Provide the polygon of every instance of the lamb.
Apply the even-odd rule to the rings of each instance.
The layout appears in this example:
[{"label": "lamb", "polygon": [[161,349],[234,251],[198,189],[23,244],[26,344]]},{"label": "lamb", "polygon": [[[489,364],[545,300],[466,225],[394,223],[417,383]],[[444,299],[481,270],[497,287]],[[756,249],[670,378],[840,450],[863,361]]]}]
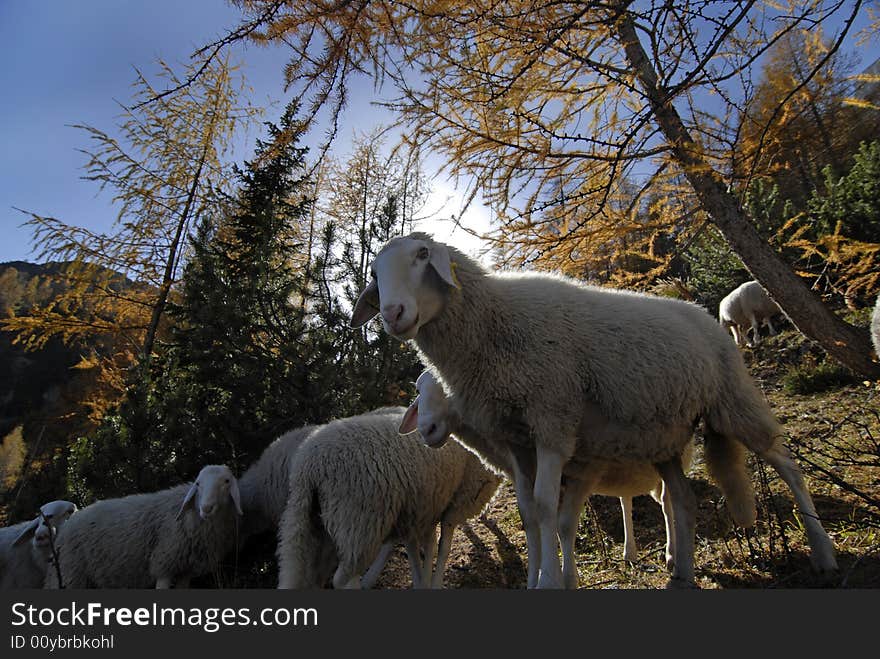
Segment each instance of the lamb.
[{"label": "lamb", "polygon": [[406,409],[397,407],[332,421],[311,434],[298,451],[293,462],[289,497],[280,523],[278,544],[279,588],[312,588],[322,586],[331,575],[325,572],[328,554],[334,557],[337,567],[331,578],[334,588],[360,587],[360,577],[388,539],[405,543],[417,587],[441,584],[445,551],[438,552],[441,559],[433,576],[430,572],[436,523],[451,525],[481,511],[496,490],[500,479],[484,468],[477,457],[456,443],[439,449],[430,449],[412,437],[398,434]]},{"label": "lamb", "polygon": [[[754,347],[760,342],[759,326],[766,323],[772,336],[777,333],[771,322],[772,316],[783,313],[779,306],[771,299],[761,285],[756,281],[752,280],[744,283],[725,296],[719,304],[719,321],[722,326],[729,329],[738,346],[742,347],[748,339],[748,345]],[[752,337],[748,337],[748,326],[752,328]]]},{"label": "lamb", "polygon": [[[313,425],[306,425],[287,432],[276,439],[263,451],[261,455],[244,473],[239,480],[242,508],[244,513],[238,542],[243,545],[252,536],[271,529],[277,530],[288,496],[291,464],[294,456],[301,445],[319,426]],[[361,584],[363,588],[371,588],[378,579],[389,557],[394,544],[386,541],[373,564],[363,578]]]},{"label": "lamb", "polygon": [[[82,509],[66,524],[58,538],[59,565],[64,587],[73,588],[186,588],[192,577],[213,572],[228,552],[235,547],[239,518],[242,513],[238,482],[226,465],[209,465],[202,468],[194,482],[155,492],[98,501]],[[50,569],[46,581],[46,588],[59,588],[56,577]]]},{"label": "lamb", "polygon": [[563,475],[576,481],[597,460],[653,462],[673,501],[675,562],[670,585],[694,585],[693,556],[696,501],[683,472],[681,457],[699,420],[705,424],[706,451],[716,465],[714,472],[737,524],[748,525],[754,521],[754,497],[744,497],[751,487],[744,469],[743,445],[771,464],[792,491],[804,518],[814,567],[825,575],[838,570],[833,544],[821,524],[801,472],[782,442],[782,431],[763,396],[748,374],[740,351],[717,322],[695,303],[625,291],[595,288],[559,275],[532,273],[490,273],[472,259],[420,232],[386,242],[371,264],[372,279],[355,304],[350,325],[357,328],[379,313],[386,333],[413,343],[425,365],[438,374],[450,391],[455,410],[476,433],[508,444],[521,473],[531,477],[517,502],[524,520],[533,514],[538,521],[540,558],[537,587],[561,587],[563,578],[558,558],[558,506]]},{"label": "lamb", "polygon": [[52,546],[59,530],[77,510],[77,506],[71,502],[57,499],[40,507],[40,513],[32,520],[0,529],[0,589],[42,588],[48,567],[53,561]]},{"label": "lamb", "polygon": [[[637,560],[637,547],[633,531],[632,512],[632,497],[647,493],[662,507],[666,528],[666,562],[671,569],[674,565],[673,512],[668,492],[663,490],[662,481],[653,465],[649,463],[628,464],[597,461],[591,465],[590,478],[565,485],[560,503],[559,520],[559,533],[563,557],[563,578],[567,588],[577,587],[577,574],[574,558],[574,547],[579,516],[587,497],[592,493],[620,497],[624,528],[624,546],[623,559],[630,562]],[[416,415],[418,431],[429,446],[441,446],[452,435],[473,436],[473,431],[465,426],[452,408],[441,384],[429,370],[425,370],[416,381],[417,395],[406,415]],[[691,466],[693,455],[693,444],[688,444],[682,455],[682,467],[686,473]],[[508,466],[510,458],[499,467],[512,481],[514,476]],[[411,423],[400,431],[413,429]],[[535,545],[527,540],[527,545]],[[533,530],[527,529],[527,535]]]},{"label": "lamb", "polygon": [[877,300],[876,300],[871,323],[871,336],[872,342],[876,356],[880,359],[880,296],[878,296]]}]

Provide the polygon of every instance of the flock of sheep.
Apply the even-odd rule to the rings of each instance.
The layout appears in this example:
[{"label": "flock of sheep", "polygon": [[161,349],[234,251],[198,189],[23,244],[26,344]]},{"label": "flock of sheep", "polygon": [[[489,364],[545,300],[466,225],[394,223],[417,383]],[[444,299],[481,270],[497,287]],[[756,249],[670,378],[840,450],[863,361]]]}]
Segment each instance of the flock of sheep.
[{"label": "flock of sheep", "polygon": [[[620,497],[624,521],[624,559],[635,560],[631,497],[649,493],[663,508],[667,534],[666,559],[673,585],[694,586],[695,496],[685,475],[690,467],[695,427],[702,422],[707,471],[723,492],[734,522],[748,528],[756,519],[755,497],[746,463],[746,448],[770,464],[788,485],[801,511],[815,570],[825,575],[837,572],[835,550],[820,521],[800,470],[782,442],[782,431],[763,396],[747,372],[738,345],[758,343],[760,326],[780,311],[754,281],[737,288],[721,304],[718,323],[696,304],[624,291],[596,288],[550,274],[489,272],[468,256],[420,232],[389,241],[372,262],[372,278],[352,310],[351,327],[360,327],[378,314],[387,333],[411,343],[425,366],[410,408],[392,407],[291,431],[275,440],[239,479],[224,465],[205,466],[194,482],[158,492],[96,502],[80,510],[65,500],[45,504],[36,519],[0,530],[0,588],[186,587],[191,578],[209,573],[255,534],[276,528],[279,588],[361,588],[374,586],[394,545],[405,545],[415,587],[441,587],[455,527],[482,511],[505,476],[512,481],[527,541],[528,587],[578,587],[574,548],[578,518],[590,493]],[[880,343],[880,305],[871,323],[875,347]]]}]

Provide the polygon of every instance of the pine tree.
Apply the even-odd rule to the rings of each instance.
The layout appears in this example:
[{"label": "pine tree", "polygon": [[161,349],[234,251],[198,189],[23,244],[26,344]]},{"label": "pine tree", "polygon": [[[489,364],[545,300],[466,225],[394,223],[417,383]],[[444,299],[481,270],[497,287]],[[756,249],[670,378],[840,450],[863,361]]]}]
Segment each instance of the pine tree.
[{"label": "pine tree", "polygon": [[268,123],[269,141],[258,141],[255,158],[238,171],[240,193],[227,204],[228,216],[202,218],[192,245],[191,256],[183,274],[178,299],[168,304],[172,325],[169,341],[137,371],[127,398],[90,441],[79,442],[74,469],[85,487],[103,496],[102,475],[90,466],[106,462],[95,451],[123,458],[128,474],[115,474],[111,490],[137,491],[190,477],[204,464],[221,461],[240,472],[272,439],[286,430],[310,422],[326,421],[336,413],[335,401],[342,398],[334,382],[335,332],[311,320],[307,278],[300,266],[305,262],[303,238],[313,200],[304,193],[311,188],[305,169],[305,148],[298,146],[299,135],[294,104],[285,111],[278,126]]}]

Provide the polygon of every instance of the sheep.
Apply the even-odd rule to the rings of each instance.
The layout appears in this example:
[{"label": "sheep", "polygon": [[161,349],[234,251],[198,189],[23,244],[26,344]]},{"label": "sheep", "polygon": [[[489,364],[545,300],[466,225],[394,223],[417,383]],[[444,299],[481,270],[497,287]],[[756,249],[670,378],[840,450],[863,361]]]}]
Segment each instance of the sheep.
[{"label": "sheep", "polygon": [[[624,543],[623,560],[632,562],[637,560],[637,547],[633,531],[632,512],[632,497],[647,493],[662,507],[666,528],[666,563],[671,569],[674,565],[674,542],[672,508],[668,493],[662,489],[662,481],[653,465],[647,462],[630,464],[606,462],[598,460],[592,464],[590,478],[564,485],[559,512],[559,533],[563,557],[563,578],[567,588],[577,587],[577,575],[574,558],[574,546],[579,516],[587,497],[592,493],[618,497],[621,505],[624,528]],[[418,431],[428,446],[441,446],[451,435],[473,436],[473,431],[465,426],[452,408],[441,384],[429,370],[424,370],[416,382],[417,396],[406,414],[416,414]],[[690,468],[693,456],[693,444],[688,444],[682,455],[682,468],[686,473]],[[508,466],[512,458],[498,461],[500,470],[513,480],[512,469]],[[527,528],[527,535],[533,531]],[[535,543],[527,541],[527,546]]]},{"label": "sheep", "polygon": [[878,296],[877,300],[876,300],[871,322],[871,338],[875,354],[880,360],[880,296]]},{"label": "sheep", "polygon": [[41,505],[39,514],[32,520],[0,529],[0,589],[42,588],[48,567],[53,563],[52,546],[59,530],[77,510],[77,506],[70,501],[57,500]]},{"label": "sheep", "polygon": [[353,307],[350,325],[358,328],[379,313],[386,333],[413,344],[425,365],[438,374],[449,390],[457,413],[479,435],[506,442],[529,482],[521,491],[533,494],[517,499],[521,515],[538,519],[540,558],[537,587],[563,586],[558,556],[558,506],[562,477],[577,479],[597,460],[652,462],[657,468],[673,503],[675,563],[669,585],[695,585],[693,563],[696,500],[682,469],[681,456],[699,420],[704,423],[706,448],[735,522],[748,527],[755,519],[755,505],[744,463],[743,445],[771,464],[792,491],[804,518],[814,567],[826,576],[838,570],[833,544],[821,524],[801,472],[782,442],[782,430],[746,369],[740,350],[703,308],[693,303],[626,291],[599,288],[549,273],[490,273],[470,257],[422,232],[388,240],[371,263],[372,278]]},{"label": "sheep", "polygon": [[251,536],[277,527],[285,506],[288,494],[290,467],[293,457],[303,442],[318,426],[306,425],[287,432],[276,439],[266,447],[260,456],[238,479],[243,514],[240,536],[242,543]]},{"label": "sheep", "polygon": [[[771,321],[772,316],[783,313],[781,309],[768,295],[762,286],[756,281],[752,280],[744,283],[732,291],[722,299],[719,305],[719,321],[722,326],[729,329],[738,346],[742,347],[748,339],[748,345],[754,347],[760,342],[759,326],[765,323],[769,328],[771,336],[777,333]],[[748,338],[748,325],[752,330],[752,337]]]},{"label": "sheep", "polygon": [[[202,468],[194,482],[159,491],[97,501],[79,511],[64,527],[58,537],[59,566],[64,586],[74,588],[186,588],[192,577],[210,573],[235,545],[239,519],[242,513],[238,482],[226,465],[209,465]],[[46,580],[46,588],[60,587],[51,569]]]},{"label": "sheep", "polygon": [[290,494],[280,523],[278,544],[279,588],[312,588],[322,586],[331,575],[323,572],[330,554],[338,564],[331,580],[335,588],[360,587],[360,576],[389,538],[405,543],[416,587],[440,586],[447,549],[438,550],[439,564],[431,576],[435,525],[454,524],[481,511],[496,490],[501,479],[483,467],[477,456],[456,444],[433,450],[412,437],[398,434],[407,409],[397,407],[332,421],[311,434],[296,453],[291,470]]},{"label": "sheep", "polygon": [[[288,496],[291,463],[296,452],[309,435],[320,426],[306,425],[287,432],[276,439],[265,449],[260,456],[242,475],[239,480],[242,509],[244,513],[238,541],[242,544],[252,536],[271,529],[277,530]],[[361,583],[363,588],[371,588],[378,579],[389,557],[394,545],[390,542],[386,542],[370,568],[364,576]]]}]

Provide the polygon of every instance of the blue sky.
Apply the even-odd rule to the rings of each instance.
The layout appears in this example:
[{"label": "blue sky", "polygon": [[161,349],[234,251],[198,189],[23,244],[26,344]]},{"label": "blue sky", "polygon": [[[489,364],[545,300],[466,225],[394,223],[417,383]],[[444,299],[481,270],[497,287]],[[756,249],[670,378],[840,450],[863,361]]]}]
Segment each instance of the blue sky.
[{"label": "blue sky", "polygon": [[[38,2],[6,0],[0,3],[0,44],[3,51],[0,86],[6,96],[0,104],[0,142],[4,146],[0,163],[0,216],[3,238],[0,242],[0,261],[31,259],[30,231],[19,226],[27,217],[11,207],[58,217],[67,223],[106,230],[115,216],[108,193],[99,194],[96,184],[81,179],[85,156],[77,150],[88,146],[85,133],[67,125],[82,122],[112,133],[119,117],[117,101],[128,102],[135,66],[148,73],[155,70],[153,64],[159,56],[172,63],[185,61],[199,43],[216,38],[237,14],[221,0],[187,0],[183,3],[166,0],[105,0]],[[256,103],[268,96],[281,97],[283,54],[250,47],[247,51],[249,80],[256,92]]]},{"label": "blue sky", "polygon": [[[5,93],[0,105],[0,144],[4,145],[0,165],[0,261],[37,260],[31,248],[31,230],[20,225],[29,218],[14,208],[56,217],[67,223],[106,232],[116,217],[108,191],[99,192],[97,184],[81,179],[86,157],[78,149],[88,148],[87,134],[68,125],[85,123],[114,134],[119,115],[118,102],[128,103],[136,66],[146,74],[156,71],[155,62],[160,57],[172,64],[184,63],[197,47],[218,37],[237,22],[239,14],[222,0],[87,0],[43,2],[19,0],[0,0],[0,87]],[[233,58],[241,62],[248,84],[254,89],[253,104],[268,108],[266,119],[276,120],[290,96],[283,92],[283,69],[288,56],[284,50],[246,46],[233,50]],[[357,85],[335,148],[344,154],[354,132],[367,132],[384,120],[382,111],[371,106],[373,84],[364,78]],[[240,137],[232,159],[239,161],[252,156],[253,142],[259,131]],[[442,183],[438,187],[446,196],[435,195],[432,201],[435,208],[453,192]],[[318,130],[309,140],[315,147],[324,134]]]}]

